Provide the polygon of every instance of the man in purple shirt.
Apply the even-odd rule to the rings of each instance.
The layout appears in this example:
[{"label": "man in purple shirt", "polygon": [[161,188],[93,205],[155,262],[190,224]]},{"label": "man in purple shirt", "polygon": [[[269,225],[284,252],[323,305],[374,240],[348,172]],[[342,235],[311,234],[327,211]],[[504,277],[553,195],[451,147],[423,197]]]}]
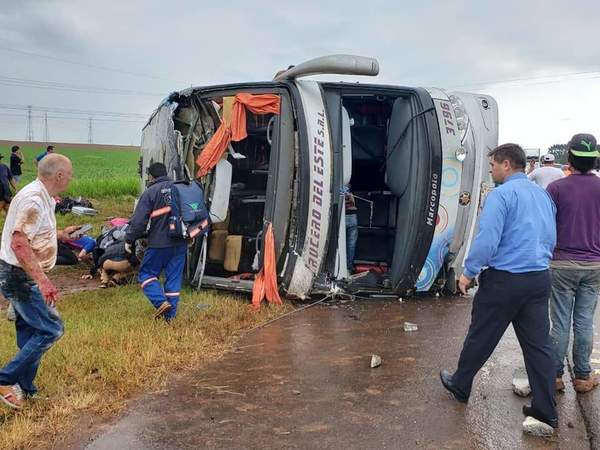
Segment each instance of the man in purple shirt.
[{"label": "man in purple shirt", "polygon": [[599,155],[595,137],[589,134],[575,134],[568,144],[568,161],[573,174],[568,177],[553,182],[548,185],[547,190],[557,207],[557,242],[551,263],[552,285],[550,298],[551,338],[554,349],[556,374],[556,389],[562,391],[565,387],[562,378],[564,371],[564,361],[568,350],[572,318],[574,332],[573,355],[575,380],[574,387],[579,394],[593,390],[600,382],[597,375],[593,375],[590,360],[593,348],[593,319],[600,290],[600,179],[591,172]]}]

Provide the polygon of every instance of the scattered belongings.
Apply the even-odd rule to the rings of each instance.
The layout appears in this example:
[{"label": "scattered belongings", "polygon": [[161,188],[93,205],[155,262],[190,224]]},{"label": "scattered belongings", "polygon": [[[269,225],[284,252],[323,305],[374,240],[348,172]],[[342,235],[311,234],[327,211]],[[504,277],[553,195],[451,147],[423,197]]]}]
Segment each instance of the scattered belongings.
[{"label": "scattered belongings", "polygon": [[374,354],[371,357],[371,361],[370,366],[371,368],[375,368],[381,366],[382,362],[381,356]]},{"label": "scattered belongings", "polygon": [[535,436],[542,437],[548,437],[554,435],[554,430],[551,426],[532,417],[528,416],[525,420],[522,425],[524,432]]},{"label": "scattered belongings", "polygon": [[110,217],[106,219],[107,223],[107,225],[111,228],[127,225],[129,223],[129,219],[128,218],[120,217]]},{"label": "scattered belongings", "polygon": [[513,392],[517,395],[521,397],[526,397],[531,394],[531,390],[527,373],[524,367],[520,367],[514,370],[513,377],[512,386]]},{"label": "scattered belongings", "polygon": [[90,208],[79,206],[73,206],[71,210],[71,213],[77,215],[81,215],[94,216],[98,214],[98,211],[92,208]]},{"label": "scattered belongings", "polygon": [[55,212],[59,213],[64,214],[68,213],[72,211],[74,207],[80,207],[92,209],[93,207],[92,203],[87,199],[81,196],[75,199],[68,197],[56,197],[55,199],[56,201]]},{"label": "scattered belongings", "polygon": [[418,331],[418,327],[417,324],[412,323],[408,322],[404,322],[404,330],[405,332],[409,332]]}]

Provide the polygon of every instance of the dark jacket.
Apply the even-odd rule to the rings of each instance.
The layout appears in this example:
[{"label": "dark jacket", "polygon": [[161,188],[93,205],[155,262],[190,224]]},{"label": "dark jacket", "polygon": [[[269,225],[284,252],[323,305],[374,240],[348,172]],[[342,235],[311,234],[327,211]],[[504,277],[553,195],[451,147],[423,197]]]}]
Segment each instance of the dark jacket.
[{"label": "dark jacket", "polygon": [[22,170],[21,168],[22,160],[16,153],[12,153],[10,157],[10,167],[12,174],[18,176],[22,175]]},{"label": "dark jacket", "polygon": [[150,219],[151,212],[170,206],[171,202],[171,191],[172,181],[166,176],[156,179],[141,196],[139,200],[129,224],[125,238],[126,242],[131,243],[145,235],[149,220],[150,224],[148,231],[148,248],[165,248],[186,245],[186,241],[179,239],[173,239],[168,236],[168,226],[169,214],[164,214]]},{"label": "dark jacket", "polygon": [[12,173],[9,168],[9,167],[2,163],[0,163],[0,201],[10,202],[12,198],[12,193],[10,187],[10,181],[13,177]]},{"label": "dark jacket", "polygon": [[127,253],[125,249],[125,242],[116,242],[104,250],[104,253],[100,257],[98,263],[99,267],[102,267],[103,263],[107,260],[118,261],[128,260],[130,264],[134,267],[140,264],[136,256],[135,252]]}]

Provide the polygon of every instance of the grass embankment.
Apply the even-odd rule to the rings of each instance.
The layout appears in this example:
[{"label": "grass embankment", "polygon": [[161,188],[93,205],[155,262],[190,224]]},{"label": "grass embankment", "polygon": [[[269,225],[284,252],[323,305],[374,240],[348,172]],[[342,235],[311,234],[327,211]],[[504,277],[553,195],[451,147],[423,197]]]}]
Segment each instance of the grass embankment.
[{"label": "grass embankment", "polygon": [[[96,198],[130,196],[138,196],[139,188],[139,177],[137,173],[137,163],[139,156],[138,152],[128,151],[98,151],[86,149],[62,149],[57,145],[54,151],[70,158],[73,163],[74,171],[74,177],[68,190],[64,195],[75,197],[80,196]],[[46,149],[41,148],[21,147],[26,162],[22,165],[23,176],[20,183],[21,187],[36,178],[36,168],[34,164],[35,157]],[[0,152],[3,156],[2,163],[10,165],[10,146],[0,146]]]},{"label": "grass embankment", "polygon": [[[3,408],[0,413],[0,449],[26,449],[43,442],[60,448],[60,442],[71,430],[73,422],[84,413],[107,415],[120,411],[129,397],[136,393],[154,391],[167,384],[174,374],[220,356],[231,344],[236,334],[241,330],[250,328],[282,313],[284,309],[267,307],[256,313],[249,310],[246,299],[209,291],[184,292],[177,319],[170,325],[152,319],[153,308],[134,286],[69,295],[62,302],[59,308],[66,325],[65,336],[44,356],[37,380],[38,388],[51,399],[34,401],[18,413]],[[0,361],[6,361],[15,354],[14,326],[9,322],[0,322]]]},{"label": "grass embankment", "polygon": [[[112,289],[83,292],[64,297],[59,306],[66,328],[65,336],[43,357],[37,381],[42,394],[50,399],[31,402],[21,411],[15,412],[0,406],[0,449],[23,449],[45,447],[61,448],[60,441],[78,431],[72,429],[76,420],[84,414],[106,416],[121,411],[127,399],[137,394],[154,391],[165,385],[174,374],[220,356],[230,345],[238,332],[264,322],[290,309],[289,305],[283,308],[265,308],[256,314],[248,309],[248,298],[207,291],[193,292],[184,289],[178,317],[171,326],[152,319],[153,309],[137,286],[125,286]],[[106,218],[114,216],[129,217],[133,209],[133,201],[138,189],[137,166],[137,152],[61,150],[58,146],[56,151],[69,156],[73,161],[75,177],[68,194],[75,197],[81,195],[88,197],[99,212],[98,216],[57,215],[58,228],[63,228],[68,225],[90,223],[94,225],[93,236],[97,236]],[[0,313],[0,365],[6,363],[16,352],[14,325]],[[24,148],[26,161],[22,186],[34,178],[33,158],[41,150]],[[65,271],[76,278],[86,270],[82,266],[78,274],[77,270]],[[6,164],[10,150],[0,147]],[[3,213],[0,217],[0,227],[4,221]]]}]

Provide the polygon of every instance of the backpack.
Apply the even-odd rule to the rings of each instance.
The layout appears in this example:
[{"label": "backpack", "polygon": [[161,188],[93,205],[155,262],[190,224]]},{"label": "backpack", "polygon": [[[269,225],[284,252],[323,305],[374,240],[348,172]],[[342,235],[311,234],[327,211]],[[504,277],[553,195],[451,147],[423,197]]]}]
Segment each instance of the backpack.
[{"label": "backpack", "polygon": [[170,238],[189,239],[193,239],[204,234],[208,233],[210,226],[209,214],[204,201],[204,195],[202,187],[196,180],[191,181],[177,181],[172,183],[171,190],[171,208],[168,224],[168,234]]},{"label": "backpack", "polygon": [[124,242],[128,225],[127,223],[122,225],[118,226],[104,230],[100,236],[96,239],[97,247],[98,248],[103,250],[117,242]]}]

